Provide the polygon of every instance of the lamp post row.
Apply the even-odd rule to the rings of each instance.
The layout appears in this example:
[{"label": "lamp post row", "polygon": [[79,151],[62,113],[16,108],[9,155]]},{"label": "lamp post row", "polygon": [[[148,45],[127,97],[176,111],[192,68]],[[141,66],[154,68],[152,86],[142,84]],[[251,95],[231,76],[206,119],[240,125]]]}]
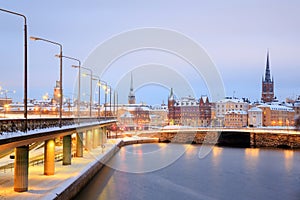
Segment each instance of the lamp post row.
[{"label": "lamp post row", "polygon": [[[63,55],[63,47],[60,43],[42,38],[36,37],[30,37],[31,40],[38,41],[42,41],[50,43],[56,45],[58,45],[60,49],[60,54],[56,56],[60,58],[60,67],[59,72],[60,70],[59,85],[59,91],[60,89],[59,98],[59,127],[63,126],[62,125],[62,119],[63,101],[62,103],[63,98],[62,77],[62,58],[65,58],[73,60],[78,61],[79,66],[72,66],[79,69],[78,76],[78,95],[77,110],[78,120],[80,116],[80,102],[81,104],[80,95],[80,80],[81,68],[88,70],[91,72],[91,76],[90,85],[91,83],[90,92],[90,116],[92,116],[92,87],[93,73],[91,69],[87,68],[81,66],[81,64],[80,60],[72,57],[66,56]],[[27,118],[28,120],[27,111],[27,102],[28,86],[27,82],[28,76],[28,67],[27,52],[28,48],[27,41],[27,19],[25,15],[19,13],[4,9],[0,8],[0,11],[15,15],[20,16],[24,19],[24,117],[25,121],[24,126],[24,132],[27,132],[28,123]],[[99,87],[99,107],[100,105],[100,85]],[[109,85],[110,89],[110,107],[111,105],[111,88]],[[105,96],[105,105],[107,101],[107,99],[106,94]],[[105,119],[106,117],[106,104],[105,106]],[[106,82],[102,81],[106,84],[106,90],[108,86]],[[98,110],[98,115],[100,114],[100,110]],[[101,84],[100,77],[99,79],[99,83]]]}]

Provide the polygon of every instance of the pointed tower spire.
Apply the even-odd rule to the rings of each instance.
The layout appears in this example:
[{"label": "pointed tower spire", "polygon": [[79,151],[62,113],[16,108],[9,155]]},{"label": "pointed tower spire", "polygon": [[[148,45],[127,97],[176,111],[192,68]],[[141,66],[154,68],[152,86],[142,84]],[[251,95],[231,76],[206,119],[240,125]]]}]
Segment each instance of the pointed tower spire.
[{"label": "pointed tower spire", "polygon": [[265,82],[266,82],[270,83],[271,81],[270,69],[269,60],[269,51],[268,49],[267,54],[266,68],[265,75]]},{"label": "pointed tower spire", "polygon": [[173,88],[171,88],[170,95],[169,96],[169,100],[174,100]]},{"label": "pointed tower spire", "polygon": [[133,92],[133,77],[131,72],[131,81],[130,88],[130,92]]},{"label": "pointed tower spire", "polygon": [[272,102],[274,99],[274,78],[271,79],[270,67],[269,54],[269,49],[267,52],[266,68],[265,72],[265,76],[263,80],[262,81],[262,96],[261,100],[264,102]]},{"label": "pointed tower spire", "polygon": [[131,72],[131,76],[130,89],[128,97],[128,103],[131,104],[135,104],[136,103],[134,91],[133,84],[133,76]]}]

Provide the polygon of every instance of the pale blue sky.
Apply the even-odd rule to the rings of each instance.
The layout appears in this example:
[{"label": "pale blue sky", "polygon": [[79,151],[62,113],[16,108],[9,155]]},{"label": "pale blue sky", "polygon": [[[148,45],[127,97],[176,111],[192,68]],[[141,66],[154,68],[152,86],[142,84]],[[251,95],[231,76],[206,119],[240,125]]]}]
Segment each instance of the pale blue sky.
[{"label": "pale blue sky", "polygon": [[[253,100],[260,99],[261,83],[261,76],[264,74],[267,48],[270,52],[271,72],[275,79],[275,92],[277,97],[282,100],[286,97],[294,97],[300,94],[300,36],[300,2],[296,0],[292,1],[269,0],[225,1],[168,1],[124,1],[120,0],[110,1],[39,1],[35,0],[27,1],[9,0],[11,1],[1,1],[0,7],[25,14],[28,19],[28,36],[38,36],[62,43],[64,54],[70,56],[78,58],[84,61],[97,46],[112,36],[128,30],[145,27],[159,27],[177,31],[191,38],[203,47],[216,65],[223,79],[227,96],[232,95],[234,90],[237,97],[249,97]],[[1,62],[0,85],[4,88],[17,91],[13,98],[20,100],[23,95],[23,22],[22,18],[0,12],[0,58]],[[58,77],[59,61],[53,56],[58,53],[58,47],[42,42],[34,42],[29,40],[29,98],[39,98],[46,92],[51,93]],[[138,102],[158,103],[165,99],[168,92],[164,89],[146,87],[138,90],[137,95]],[[77,71],[70,67],[75,62],[64,60],[64,91],[66,96],[72,96]],[[135,64],[137,59],[140,59],[139,65],[143,61],[140,57],[146,57],[149,63],[152,58],[157,61],[159,56],[155,53],[148,52],[130,55],[116,64],[129,66]],[[191,76],[191,85],[197,90],[195,95],[207,94],[206,89],[198,85],[203,85],[203,80],[195,79]],[[172,60],[171,56],[161,55],[160,62],[163,64],[175,62],[178,58]],[[114,80],[111,73],[104,76],[107,81]],[[184,63],[176,62],[174,67],[184,67]],[[157,91],[157,100],[153,99],[153,91]],[[152,91],[152,95],[145,94]]]}]

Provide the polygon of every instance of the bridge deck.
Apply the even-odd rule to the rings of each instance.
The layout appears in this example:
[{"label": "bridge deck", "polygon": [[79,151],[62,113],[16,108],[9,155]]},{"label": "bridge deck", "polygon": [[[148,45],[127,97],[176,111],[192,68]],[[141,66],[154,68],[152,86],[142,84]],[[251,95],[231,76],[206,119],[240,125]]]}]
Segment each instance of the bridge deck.
[{"label": "bridge deck", "polygon": [[27,133],[21,132],[17,132],[4,134],[0,135],[0,149],[3,150],[10,148],[14,148],[18,146],[26,145],[39,141],[43,141],[54,138],[67,135],[71,132],[80,131],[78,130],[82,129],[97,125],[102,126],[107,125],[107,124],[116,122],[116,120],[110,120],[102,121],[98,122],[98,121],[71,125],[62,127],[61,128],[57,127],[41,129],[34,130],[26,132]]}]

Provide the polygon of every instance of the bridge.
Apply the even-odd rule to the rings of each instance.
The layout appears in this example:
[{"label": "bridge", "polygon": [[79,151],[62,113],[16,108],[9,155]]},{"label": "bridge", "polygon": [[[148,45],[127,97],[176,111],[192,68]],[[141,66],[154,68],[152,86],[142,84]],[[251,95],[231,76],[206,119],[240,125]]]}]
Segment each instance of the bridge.
[{"label": "bridge", "polygon": [[[17,192],[24,192],[28,190],[28,180],[29,154],[30,148],[34,143],[44,142],[44,175],[54,175],[55,171],[55,158],[56,154],[55,147],[55,138],[62,138],[62,165],[71,165],[72,161],[72,155],[79,157],[83,157],[83,148],[90,149],[98,147],[96,146],[101,146],[106,142],[107,128],[117,121],[114,117],[108,118],[81,118],[79,119],[63,118],[61,123],[63,126],[59,128],[58,118],[40,119],[28,119],[28,131],[23,131],[24,119],[6,119],[0,121],[1,132],[0,137],[0,147],[1,151],[15,148],[15,154],[10,156],[14,159],[14,190]],[[72,152],[72,140],[75,141],[75,153]]]},{"label": "bridge", "polygon": [[[55,165],[56,157],[58,153],[55,149],[55,138],[62,138],[62,150],[61,155],[62,165],[72,165],[72,157],[83,157],[83,149],[91,150],[104,145],[107,141],[108,131],[108,127],[117,122],[116,118],[112,117],[100,118],[87,118],[78,119],[74,118],[62,118],[62,127],[59,127],[58,118],[39,119],[28,119],[28,130],[24,132],[23,127],[24,123],[22,119],[10,119],[0,120],[0,149],[3,151],[15,148],[15,154],[11,155],[14,160],[14,190],[18,192],[23,192],[28,191],[28,186],[29,174],[28,172],[30,160],[29,155],[30,150],[34,144],[43,143],[44,148],[43,167],[43,174],[48,176],[55,174]],[[255,128],[227,128],[217,127],[195,128],[179,127],[175,129],[166,129],[146,130],[134,132],[129,132],[126,134],[136,135],[141,137],[156,138],[161,142],[191,143],[202,144],[217,144],[233,146],[238,145],[249,147],[279,147],[300,148],[300,132],[293,129]],[[133,140],[125,144],[133,144],[137,142]],[[75,146],[74,150],[71,146]]]}]

